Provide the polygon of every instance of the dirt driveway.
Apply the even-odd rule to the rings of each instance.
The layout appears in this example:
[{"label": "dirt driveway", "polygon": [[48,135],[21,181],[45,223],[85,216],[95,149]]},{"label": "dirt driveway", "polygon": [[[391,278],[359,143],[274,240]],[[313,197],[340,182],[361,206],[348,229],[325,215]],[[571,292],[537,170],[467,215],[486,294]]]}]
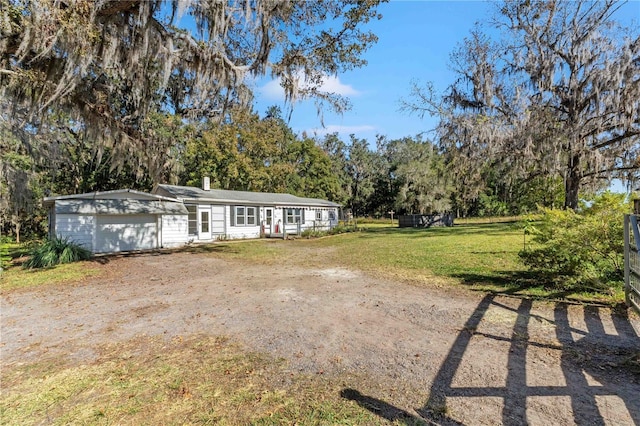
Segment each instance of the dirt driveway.
[{"label": "dirt driveway", "polygon": [[[140,335],[173,337],[203,334],[230,336],[250,349],[286,358],[292,370],[337,377],[353,371],[368,378],[370,387],[346,382],[341,393],[346,403],[358,403],[385,419],[415,423],[418,418],[445,424],[640,424],[640,375],[628,365],[640,348],[640,322],[637,316],[619,316],[604,308],[557,304],[453,290],[420,287],[369,276],[359,271],[331,266],[310,269],[298,264],[272,265],[225,259],[211,253],[177,253],[113,258],[103,267],[112,272],[86,282],[4,294],[2,298],[1,356],[4,368],[58,354],[82,362],[92,362],[97,355],[95,349],[106,342],[124,341]],[[300,258],[318,256],[311,252],[300,254]]]}]

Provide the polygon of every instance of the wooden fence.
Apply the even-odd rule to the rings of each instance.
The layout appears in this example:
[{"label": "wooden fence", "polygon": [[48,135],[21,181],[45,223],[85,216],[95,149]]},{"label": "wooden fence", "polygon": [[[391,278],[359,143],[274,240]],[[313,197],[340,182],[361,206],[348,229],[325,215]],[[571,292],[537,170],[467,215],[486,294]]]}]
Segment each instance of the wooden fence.
[{"label": "wooden fence", "polygon": [[624,215],[624,260],[625,298],[627,305],[634,307],[640,314],[640,230],[639,226],[640,218],[640,214]]}]

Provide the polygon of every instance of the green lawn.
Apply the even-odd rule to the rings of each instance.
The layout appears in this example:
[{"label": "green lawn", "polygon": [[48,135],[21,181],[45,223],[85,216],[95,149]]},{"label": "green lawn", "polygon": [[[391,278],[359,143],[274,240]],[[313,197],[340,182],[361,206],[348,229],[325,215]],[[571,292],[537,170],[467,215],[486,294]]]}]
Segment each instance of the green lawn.
[{"label": "green lawn", "polygon": [[425,277],[434,277],[456,279],[472,276],[479,278],[486,277],[492,279],[502,273],[521,272],[523,267],[518,263],[517,253],[522,247],[522,232],[515,225],[495,224],[459,226],[448,228],[415,229],[411,228],[374,228],[361,232],[344,235],[335,240],[329,239],[318,241],[320,245],[335,245],[337,252],[335,258],[345,264],[365,270],[378,271],[393,271],[409,278],[421,280]]},{"label": "green lawn", "polygon": [[[622,288],[616,288],[606,294],[562,289],[545,288],[524,266],[518,258],[518,252],[523,249],[524,239],[523,230],[518,222],[499,222],[489,223],[474,222],[447,228],[416,229],[392,227],[388,224],[375,223],[359,225],[361,231],[316,239],[299,239],[292,241],[263,240],[224,245],[217,250],[220,255],[263,262],[293,262],[319,267],[330,263],[363,270],[376,275],[405,280],[418,285],[461,286],[481,291],[490,291],[538,298],[563,299],[612,304],[622,303],[624,296]],[[299,259],[295,254],[295,248],[300,246],[317,248],[318,257]]]},{"label": "green lawn", "polygon": [[[253,261],[272,262],[292,261],[317,267],[328,264],[336,264],[378,274],[393,275],[417,282],[456,283],[472,281],[476,284],[494,284],[504,276],[514,277],[525,272],[516,255],[523,245],[523,235],[517,224],[497,224],[466,225],[449,228],[415,229],[409,228],[393,228],[389,226],[363,226],[360,231],[315,239],[299,239],[292,241],[268,240],[258,240],[237,244],[224,244],[216,250],[220,255]],[[318,256],[302,259],[295,258],[296,247],[316,248]]]},{"label": "green lawn", "polygon": [[24,259],[31,249],[33,244],[27,243],[21,244],[2,242],[0,247],[0,290],[5,291],[21,288],[27,288],[42,285],[76,281],[81,279],[99,274],[99,269],[89,262],[81,262],[59,265],[51,268],[27,270],[22,268],[21,263],[15,261],[18,259]]},{"label": "green lawn", "polygon": [[59,265],[51,268],[27,270],[19,266],[13,266],[2,272],[0,279],[0,290],[6,291],[21,288],[26,288],[51,284],[76,281],[100,274],[100,270],[90,262],[86,261]]}]

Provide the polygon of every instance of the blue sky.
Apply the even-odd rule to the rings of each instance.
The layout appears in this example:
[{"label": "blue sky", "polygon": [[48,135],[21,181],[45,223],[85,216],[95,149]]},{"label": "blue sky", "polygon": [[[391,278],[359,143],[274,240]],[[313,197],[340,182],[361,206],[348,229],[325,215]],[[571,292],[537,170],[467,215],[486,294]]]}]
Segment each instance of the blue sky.
[{"label": "blue sky", "polygon": [[[447,66],[450,52],[468,33],[476,21],[485,17],[492,8],[492,4],[484,2],[393,1],[380,6],[379,11],[383,16],[381,20],[371,23],[368,27],[379,37],[379,41],[364,56],[368,63],[365,67],[342,74],[326,82],[330,88],[349,97],[353,108],[342,115],[324,111],[324,128],[312,101],[299,102],[295,105],[290,124],[294,131],[322,134],[337,131],[346,139],[351,132],[374,143],[376,134],[382,134],[392,138],[414,135],[434,127],[436,121],[407,115],[398,111],[400,98],[408,96],[412,81],[431,81],[440,89],[445,89],[451,81],[452,75]],[[278,82],[268,80],[258,81],[256,109],[262,115],[268,105],[281,104],[284,112],[283,94]]]},{"label": "blue sky", "polygon": [[[382,20],[373,22],[368,26],[380,39],[365,55],[369,65],[328,79],[327,85],[331,90],[349,96],[353,108],[342,115],[324,111],[324,129],[312,101],[299,102],[295,105],[289,124],[294,131],[321,134],[338,131],[345,141],[351,133],[374,144],[376,134],[385,135],[393,139],[429,131],[435,127],[436,120],[428,117],[422,119],[399,111],[400,98],[408,97],[412,81],[426,82],[430,80],[438,91],[443,91],[455,78],[448,66],[450,54],[469,32],[477,21],[489,18],[495,7],[494,3],[482,1],[392,1],[380,6],[379,11],[383,16]],[[269,105],[279,105],[286,111],[283,94],[277,81],[263,79],[256,82],[256,95],[255,110],[263,115]],[[618,14],[623,21],[640,20],[640,0],[634,0],[625,5]]]}]

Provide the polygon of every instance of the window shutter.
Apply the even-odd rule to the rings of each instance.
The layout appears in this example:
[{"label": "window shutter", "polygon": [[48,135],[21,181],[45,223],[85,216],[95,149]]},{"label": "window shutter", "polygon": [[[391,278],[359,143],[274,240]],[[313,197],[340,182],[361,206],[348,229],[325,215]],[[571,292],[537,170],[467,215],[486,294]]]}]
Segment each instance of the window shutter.
[{"label": "window shutter", "polygon": [[235,214],[236,206],[230,206],[231,218],[231,226],[236,226]]},{"label": "window shutter", "polygon": [[305,211],[305,209],[301,209],[301,223],[304,224],[305,224],[306,209]]}]

